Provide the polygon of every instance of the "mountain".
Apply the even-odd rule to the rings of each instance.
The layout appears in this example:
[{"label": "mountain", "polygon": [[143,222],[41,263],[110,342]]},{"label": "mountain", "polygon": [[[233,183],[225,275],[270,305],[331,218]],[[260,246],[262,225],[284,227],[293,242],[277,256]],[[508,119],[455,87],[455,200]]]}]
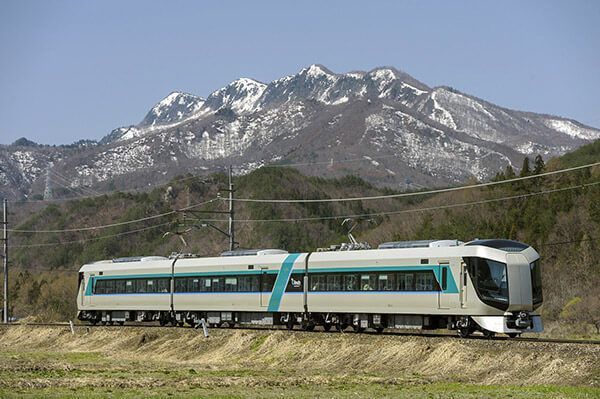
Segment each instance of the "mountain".
[{"label": "mountain", "polygon": [[139,124],[116,129],[93,145],[76,145],[75,150],[61,147],[0,146],[0,192],[13,197],[28,197],[42,193],[53,180],[45,177],[48,168],[62,176],[61,191],[79,192],[83,190],[141,189],[184,173],[208,173],[235,164],[237,173],[243,174],[267,164],[294,165],[304,173],[321,176],[359,175],[375,185],[401,189],[457,183],[472,178],[487,179],[508,165],[518,168],[525,156],[542,155],[546,158],[563,154],[600,137],[600,131],[567,118],[507,109],[449,87],[430,87],[404,72],[388,67],[338,74],[320,65],[312,65],[295,74],[266,83],[246,78],[239,79],[203,98],[187,93],[173,92],[151,109]]}]

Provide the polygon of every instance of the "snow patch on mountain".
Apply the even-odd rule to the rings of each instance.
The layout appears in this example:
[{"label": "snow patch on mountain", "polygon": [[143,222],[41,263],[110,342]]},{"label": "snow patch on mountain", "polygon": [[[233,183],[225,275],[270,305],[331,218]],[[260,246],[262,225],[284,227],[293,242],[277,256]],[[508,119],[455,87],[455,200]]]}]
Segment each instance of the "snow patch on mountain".
[{"label": "snow patch on mountain", "polygon": [[439,104],[436,98],[439,92],[437,91],[432,92],[430,97],[433,102],[434,110],[430,113],[430,118],[452,129],[456,129],[457,127],[456,123],[455,123],[451,113]]},{"label": "snow patch on mountain", "polygon": [[143,142],[144,138],[139,141],[118,146],[98,154],[91,162],[75,167],[78,177],[75,181],[74,186],[90,184],[97,182],[106,181],[116,176],[122,175],[142,169],[147,169],[154,166],[153,151],[148,143]]},{"label": "snow patch on mountain", "polygon": [[386,68],[380,68],[382,69],[377,69],[369,73],[368,75],[377,85],[378,92],[382,92],[384,88],[391,84],[395,80],[397,79],[396,73],[392,69]]},{"label": "snow patch on mountain", "polygon": [[42,170],[39,166],[38,160],[31,151],[20,151],[18,150],[13,152],[11,158],[16,164],[18,169],[21,173],[25,180],[31,183],[37,177],[38,177]]},{"label": "snow patch on mountain", "polygon": [[562,133],[566,134],[572,137],[587,140],[595,140],[600,138],[600,130],[587,129],[576,124],[571,121],[562,119],[548,119],[544,121],[547,126]]}]

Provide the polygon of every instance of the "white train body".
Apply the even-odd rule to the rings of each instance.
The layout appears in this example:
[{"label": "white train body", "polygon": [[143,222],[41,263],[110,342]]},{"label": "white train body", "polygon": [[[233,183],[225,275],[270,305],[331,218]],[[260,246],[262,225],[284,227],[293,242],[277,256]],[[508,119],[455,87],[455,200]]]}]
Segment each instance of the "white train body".
[{"label": "white train body", "polygon": [[344,328],[351,326],[358,331],[367,328],[457,328],[464,336],[476,330],[512,334],[542,331],[541,317],[533,312],[541,305],[541,281],[539,277],[539,255],[533,248],[513,241],[503,240],[481,240],[459,245],[438,247],[436,243],[429,243],[427,247],[300,253],[289,253],[278,250],[258,251],[255,255],[173,259],[150,257],[131,260],[102,261],[85,265],[80,270],[80,283],[77,301],[80,319],[92,322],[124,322],[130,320],[196,324],[202,318],[213,324],[284,324],[291,328],[297,323],[308,329],[316,326]]}]

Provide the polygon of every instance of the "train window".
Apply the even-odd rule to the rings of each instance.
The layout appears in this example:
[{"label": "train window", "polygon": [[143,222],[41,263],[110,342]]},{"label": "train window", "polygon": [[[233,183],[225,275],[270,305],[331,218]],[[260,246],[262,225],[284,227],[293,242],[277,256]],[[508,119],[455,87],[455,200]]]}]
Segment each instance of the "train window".
[{"label": "train window", "polygon": [[106,282],[103,280],[97,280],[94,287],[94,294],[104,294],[105,287],[104,283]]},{"label": "train window", "polygon": [[541,273],[540,264],[539,260],[538,260],[530,264],[531,277],[532,285],[532,296],[533,304],[537,305],[541,304],[543,300],[542,287],[542,278]]},{"label": "train window", "polygon": [[419,272],[415,273],[415,291],[435,291],[439,290],[439,286],[432,271],[427,271],[425,272]]},{"label": "train window", "polygon": [[121,279],[119,279],[114,281],[114,288],[113,292],[116,293],[124,293],[126,288],[126,281]]},{"label": "train window", "polygon": [[314,274],[316,275],[311,275],[309,276],[309,280],[310,290],[313,291],[325,291],[326,289],[327,282],[326,275],[322,274]]},{"label": "train window", "polygon": [[389,291],[394,290],[395,284],[395,277],[396,277],[395,273],[386,274],[388,273],[384,274],[379,274],[378,279],[378,285],[377,289],[380,291]]},{"label": "train window", "polygon": [[445,290],[447,289],[447,274],[448,270],[447,267],[442,267],[442,289]]},{"label": "train window", "polygon": [[508,288],[507,269],[506,264],[488,259],[473,257],[468,257],[464,259],[468,266],[468,271],[473,283],[478,296],[483,302],[491,306],[504,310],[508,309]]},{"label": "train window", "polygon": [[225,282],[223,277],[214,277],[213,276],[211,286],[212,284],[212,292],[225,292]]},{"label": "train window", "polygon": [[341,275],[337,274],[328,274],[326,277],[327,280],[326,291],[341,291],[342,289],[342,279]]},{"label": "train window", "polygon": [[276,276],[275,274],[262,274],[261,289],[262,292],[270,292],[274,289],[273,288],[275,282]]},{"label": "train window", "polygon": [[225,291],[228,292],[236,292],[238,287],[238,281],[236,277],[229,277],[225,278]]},{"label": "train window", "polygon": [[298,273],[292,273],[286,287],[286,292],[302,292],[303,290],[303,283],[304,277],[302,274]]},{"label": "train window", "polygon": [[126,280],[125,283],[125,293],[133,293],[134,291],[133,281],[131,280]]},{"label": "train window", "polygon": [[397,290],[400,291],[412,291],[414,290],[413,283],[414,278],[413,273],[401,272],[397,274]]},{"label": "train window", "polygon": [[375,290],[377,286],[377,275],[375,274],[361,274],[360,286],[362,291],[368,291]]},{"label": "train window", "polygon": [[248,276],[242,276],[238,277],[238,292],[259,292],[259,276],[255,275],[250,275]]},{"label": "train window", "polygon": [[347,274],[343,276],[343,287],[345,291],[355,291],[359,290],[359,280],[356,274]]},{"label": "train window", "polygon": [[187,278],[175,278],[175,292],[189,292],[188,283],[189,283],[189,279]]},{"label": "train window", "polygon": [[171,279],[167,278],[156,279],[156,292],[163,293],[171,292],[170,291],[170,280]]}]

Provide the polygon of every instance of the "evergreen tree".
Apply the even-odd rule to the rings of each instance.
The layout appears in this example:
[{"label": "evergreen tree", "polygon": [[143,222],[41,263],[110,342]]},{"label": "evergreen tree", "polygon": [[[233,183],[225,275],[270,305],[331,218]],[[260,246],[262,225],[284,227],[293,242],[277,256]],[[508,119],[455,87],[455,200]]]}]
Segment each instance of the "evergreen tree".
[{"label": "evergreen tree", "polygon": [[516,177],[514,170],[510,164],[506,166],[505,171],[505,175],[506,179],[511,179]]},{"label": "evergreen tree", "polygon": [[543,172],[545,167],[545,164],[541,155],[538,154],[535,158],[534,161],[534,168],[533,173],[537,175]]},{"label": "evergreen tree", "polygon": [[520,177],[524,177],[529,175],[531,174],[529,158],[526,156],[523,161],[522,167],[519,175]]}]

